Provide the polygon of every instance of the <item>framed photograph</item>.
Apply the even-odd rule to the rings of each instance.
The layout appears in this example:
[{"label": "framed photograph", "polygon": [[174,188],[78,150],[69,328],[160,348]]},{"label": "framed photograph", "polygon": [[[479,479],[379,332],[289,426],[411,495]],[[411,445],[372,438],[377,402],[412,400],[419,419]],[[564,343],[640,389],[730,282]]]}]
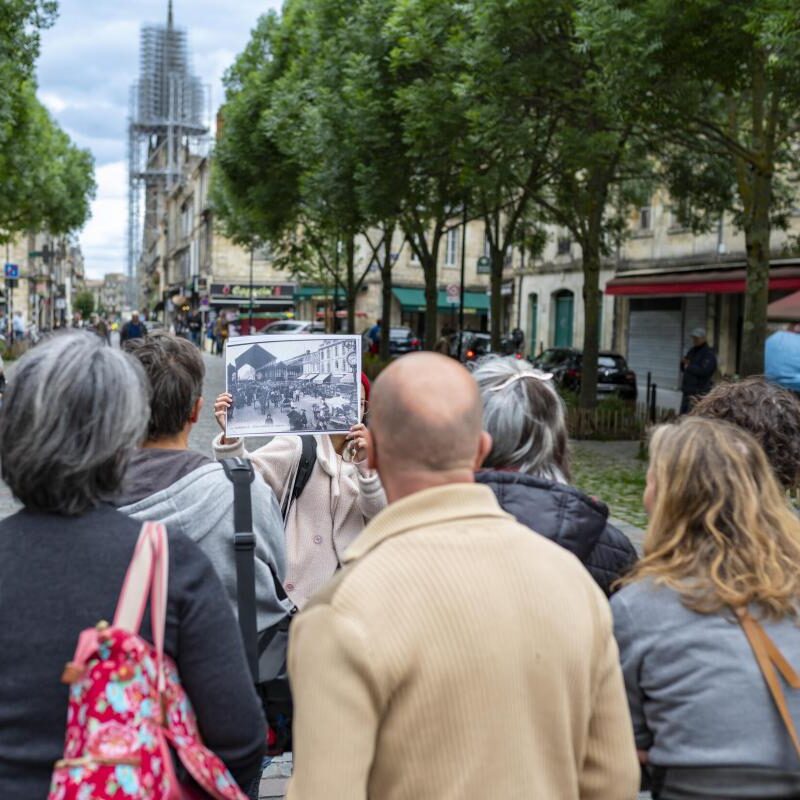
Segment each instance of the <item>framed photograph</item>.
[{"label": "framed photograph", "polygon": [[344,433],[360,420],[361,382],[361,337],[350,335],[255,335],[229,338],[225,350],[226,373],[226,389],[234,399],[228,413],[226,435],[230,437],[253,436],[269,436],[285,434]]}]

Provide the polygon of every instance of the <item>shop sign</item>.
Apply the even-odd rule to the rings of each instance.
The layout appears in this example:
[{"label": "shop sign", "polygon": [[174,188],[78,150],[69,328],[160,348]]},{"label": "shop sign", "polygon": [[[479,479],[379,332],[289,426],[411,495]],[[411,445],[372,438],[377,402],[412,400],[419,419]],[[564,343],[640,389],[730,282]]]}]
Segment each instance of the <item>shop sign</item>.
[{"label": "shop sign", "polygon": [[[249,301],[251,294],[250,283],[240,283],[232,284],[212,283],[210,287],[210,295],[212,300],[239,301],[245,303]],[[280,299],[292,300],[295,288],[293,284],[273,284],[253,283],[252,295],[255,300]]]}]

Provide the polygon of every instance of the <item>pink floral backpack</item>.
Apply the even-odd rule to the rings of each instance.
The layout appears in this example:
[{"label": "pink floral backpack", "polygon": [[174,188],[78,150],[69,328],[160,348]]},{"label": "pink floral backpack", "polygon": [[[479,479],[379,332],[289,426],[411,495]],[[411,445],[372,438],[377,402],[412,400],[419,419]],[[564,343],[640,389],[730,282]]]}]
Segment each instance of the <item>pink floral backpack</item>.
[{"label": "pink floral backpack", "polygon": [[[182,687],[174,661],[164,654],[168,565],[168,540],[162,524],[145,523],[127,572],[112,625],[102,622],[80,634],[74,659],[66,666],[62,680],[71,685],[64,755],[55,765],[48,800],[184,800],[191,796],[176,778],[170,747],[199,786],[214,800],[247,800],[220,759],[203,745],[191,705]],[[149,593],[155,648],[138,635]]]}]

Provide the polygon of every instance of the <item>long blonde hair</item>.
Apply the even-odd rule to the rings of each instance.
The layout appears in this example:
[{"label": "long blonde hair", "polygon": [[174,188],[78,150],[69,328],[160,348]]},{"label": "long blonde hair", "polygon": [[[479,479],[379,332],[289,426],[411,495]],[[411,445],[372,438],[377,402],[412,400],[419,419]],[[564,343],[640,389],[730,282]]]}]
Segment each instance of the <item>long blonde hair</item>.
[{"label": "long blonde hair", "polygon": [[687,417],[672,425],[657,427],[650,442],[650,468],[655,485],[655,496],[644,544],[645,556],[623,583],[650,578],[677,591],[687,607],[700,613],[716,613],[728,606],[739,607],[755,604],[769,618],[797,617],[800,597],[800,521],[790,509],[760,446],[750,434],[726,422]]}]

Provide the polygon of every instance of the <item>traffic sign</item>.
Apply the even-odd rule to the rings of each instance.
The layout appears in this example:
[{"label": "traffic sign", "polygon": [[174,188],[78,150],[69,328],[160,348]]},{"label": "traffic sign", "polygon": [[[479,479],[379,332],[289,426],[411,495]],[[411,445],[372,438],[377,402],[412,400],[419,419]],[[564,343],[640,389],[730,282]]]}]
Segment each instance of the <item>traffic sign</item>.
[{"label": "traffic sign", "polygon": [[457,284],[449,284],[446,288],[446,295],[447,303],[453,305],[458,305],[460,301],[460,286]]},{"label": "traffic sign", "polygon": [[5,278],[10,279],[19,279],[19,267],[17,264],[9,263],[5,263],[4,272]]}]

